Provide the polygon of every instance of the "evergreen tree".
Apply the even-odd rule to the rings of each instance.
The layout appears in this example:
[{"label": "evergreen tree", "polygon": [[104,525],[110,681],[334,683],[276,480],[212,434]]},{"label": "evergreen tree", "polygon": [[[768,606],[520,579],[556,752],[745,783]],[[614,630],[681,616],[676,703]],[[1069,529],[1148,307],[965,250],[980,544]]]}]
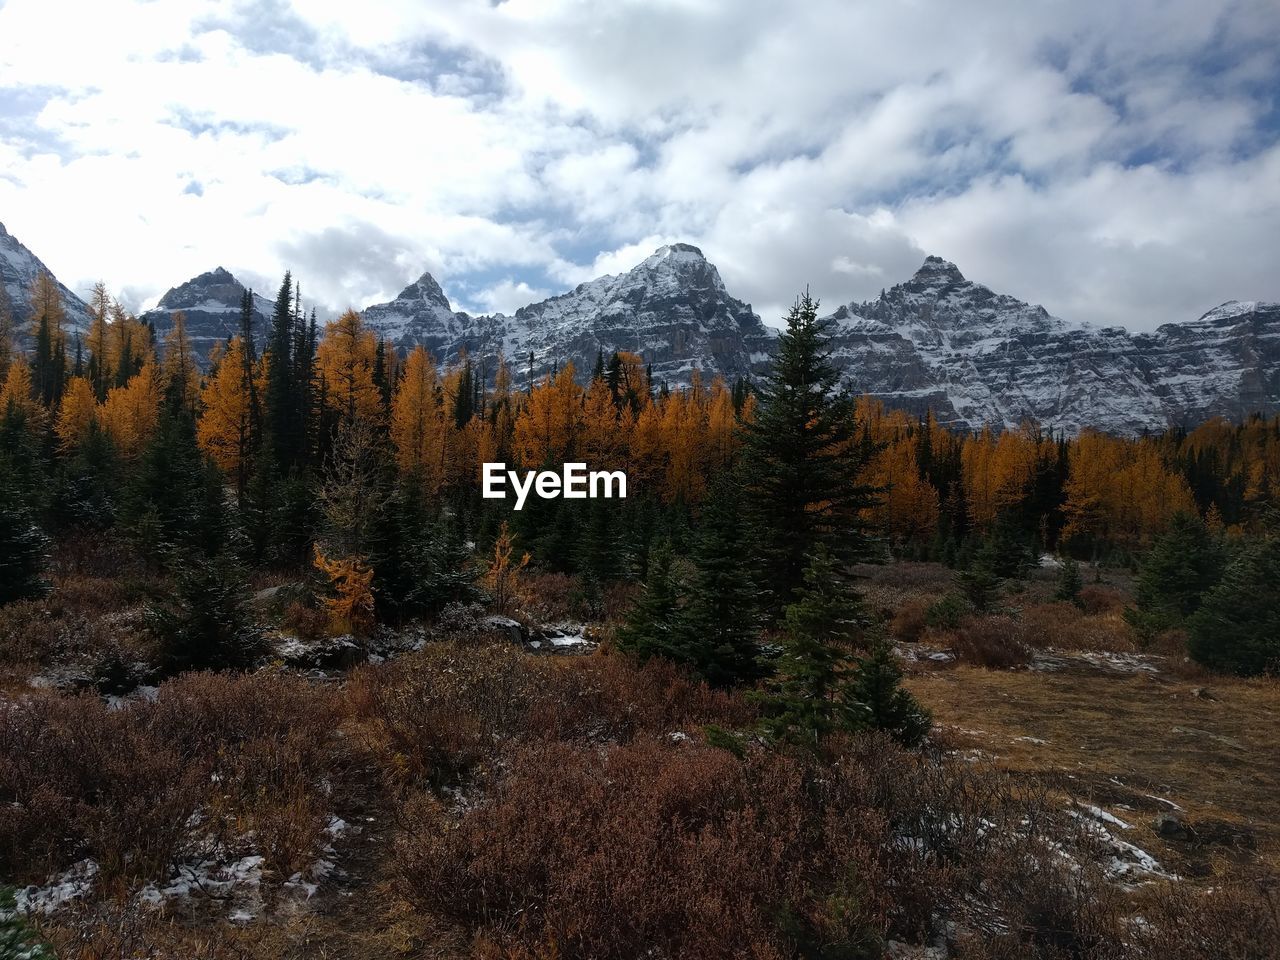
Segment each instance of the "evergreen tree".
[{"label": "evergreen tree", "polygon": [[989,536],[984,544],[988,564],[995,575],[1002,580],[1020,580],[1025,578],[1034,563],[1034,558],[1027,538],[1011,512],[1005,511],[998,516]]},{"label": "evergreen tree", "polygon": [[1181,626],[1199,608],[1202,598],[1220,579],[1225,561],[1222,545],[1198,516],[1181,513],[1173,517],[1165,533],[1157,539],[1141,563],[1136,588],[1136,607],[1126,611],[1126,619],[1145,636]]},{"label": "evergreen tree", "polygon": [[648,570],[642,593],[617,632],[617,644],[620,650],[643,662],[656,655],[677,662],[683,662],[683,624],[676,585],[672,575],[672,555],[669,547],[664,543],[655,546],[650,552]]},{"label": "evergreen tree", "polygon": [[847,706],[854,712],[859,724],[888,733],[905,746],[912,747],[919,745],[927,734],[932,724],[930,715],[908,691],[901,687],[902,673],[891,645],[886,639],[881,638],[873,644],[869,653],[859,660],[847,689]]},{"label": "evergreen tree", "polygon": [[1216,670],[1239,675],[1280,674],[1280,605],[1276,599],[1277,586],[1280,582],[1280,539],[1269,538],[1249,545],[1228,565],[1220,581],[1206,593],[1189,619],[1189,653],[1197,662]]},{"label": "evergreen tree", "polygon": [[122,518],[136,545],[152,562],[161,563],[183,551],[213,556],[223,548],[228,529],[222,477],[216,466],[202,454],[196,443],[194,423],[184,414],[164,411],[151,438],[126,484]]},{"label": "evergreen tree", "polygon": [[378,517],[375,549],[371,559],[375,574],[373,584],[376,604],[383,619],[402,621],[435,612],[451,602],[476,600],[480,596],[475,584],[476,572],[470,565],[470,553],[458,531],[457,524],[446,519],[433,519],[427,508],[428,500],[417,479],[411,476],[398,486]]},{"label": "evergreen tree", "polygon": [[1054,597],[1057,600],[1078,603],[1083,583],[1078,563],[1070,555],[1062,557],[1057,587]]},{"label": "evergreen tree", "polygon": [[586,519],[578,551],[577,570],[598,587],[607,582],[616,579],[620,574],[620,546],[614,526],[614,511],[609,502],[602,499],[592,499],[586,506]]},{"label": "evergreen tree", "polygon": [[60,398],[59,379],[55,371],[56,358],[51,329],[47,317],[42,315],[38,318],[36,340],[32,369],[32,379],[37,398],[45,407],[53,407],[56,397]]},{"label": "evergreen tree", "polygon": [[975,611],[982,612],[990,611],[995,605],[1003,579],[996,571],[1000,563],[999,546],[997,542],[988,540],[977,550],[955,577],[955,583],[964,598]]},{"label": "evergreen tree", "polygon": [[294,319],[292,278],[290,272],[286,272],[277,295],[272,321],[272,327],[267,349],[268,357],[264,405],[264,427],[274,463],[281,473],[286,473],[298,464],[302,450],[301,423],[298,415],[296,383],[294,376]]},{"label": "evergreen tree", "polygon": [[743,458],[749,479],[747,489],[762,539],[758,547],[768,578],[775,610],[790,602],[802,582],[808,553],[824,544],[842,562],[868,557],[870,552],[860,512],[873,503],[874,491],[858,479],[872,449],[855,435],[852,401],[847,395],[833,393],[839,376],[829,358],[830,333],[828,324],[818,319],[818,304],[807,293],[799,299],[787,317],[787,328],[780,336],[773,370],[761,389],[755,418],[743,431]]},{"label": "evergreen tree", "polygon": [[725,687],[752,683],[762,675],[758,638],[761,626],[757,590],[750,573],[748,539],[744,534],[737,484],[726,479],[715,486],[705,505],[692,558],[693,569],[682,619],[684,657],[712,685]]},{"label": "evergreen tree", "polygon": [[43,575],[49,563],[50,542],[36,524],[18,496],[11,477],[0,472],[0,570],[0,606],[18,600],[38,598],[48,593],[51,587]]},{"label": "evergreen tree", "polygon": [[859,714],[844,691],[849,681],[849,647],[860,634],[865,619],[859,597],[850,589],[829,549],[819,546],[806,568],[803,585],[797,593],[797,599],[786,608],[783,621],[784,649],[776,664],[777,680],[773,690],[763,698],[767,713],[762,726],[771,738],[813,748],[829,733],[855,728]]},{"label": "evergreen tree", "polygon": [[183,553],[169,558],[168,565],[173,572],[173,584],[163,603],[153,605],[147,609],[147,627],[163,646],[164,670],[171,674],[195,670],[242,669],[251,666],[265,651],[265,644],[249,613],[247,576],[237,562],[226,553],[213,556]]}]

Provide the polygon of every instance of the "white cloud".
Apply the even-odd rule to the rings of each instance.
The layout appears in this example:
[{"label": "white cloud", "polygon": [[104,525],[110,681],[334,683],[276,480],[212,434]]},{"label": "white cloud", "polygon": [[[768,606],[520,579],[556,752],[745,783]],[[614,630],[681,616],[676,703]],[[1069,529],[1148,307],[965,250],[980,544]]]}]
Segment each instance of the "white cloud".
[{"label": "white cloud", "polygon": [[71,285],[103,277],[141,303],[215,264],[264,281],[292,266],[315,302],[328,310],[388,298],[427,268],[475,308],[505,310],[591,276],[628,269],[663,242],[694,241],[719,266],[729,288],[774,323],[805,283],[832,307],[908,277],[926,251],[955,260],[967,274],[1073,319],[1142,327],[1189,317],[1227,297],[1280,299],[1280,278],[1267,257],[1280,240],[1280,165],[1273,97],[1280,80],[1270,39],[1280,31],[1280,10],[1271,0],[1145,0],[1046,5],[1004,0],[978,6],[940,1],[778,4],[764,0],[512,0],[228,2],[109,0],[67,8],[47,0],[9,0],[0,7],[0,52],[0,121],[0,219]]}]

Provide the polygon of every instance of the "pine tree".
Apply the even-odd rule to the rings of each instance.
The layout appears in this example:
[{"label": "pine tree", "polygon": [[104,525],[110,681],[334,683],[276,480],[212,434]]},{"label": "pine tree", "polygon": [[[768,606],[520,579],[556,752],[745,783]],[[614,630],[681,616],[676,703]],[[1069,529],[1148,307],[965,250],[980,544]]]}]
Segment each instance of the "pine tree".
[{"label": "pine tree", "polygon": [[0,606],[18,600],[38,598],[50,592],[50,583],[43,575],[49,561],[50,541],[36,525],[30,513],[21,502],[15,479],[0,471]]},{"label": "pine tree", "polygon": [[297,394],[294,376],[294,317],[292,276],[287,270],[276,298],[267,350],[267,374],[264,401],[264,430],[271,449],[272,459],[280,473],[286,473],[300,462],[303,446],[302,427],[296,406]]},{"label": "pine tree", "polygon": [[1189,652],[1196,661],[1215,670],[1246,676],[1267,673],[1280,674],[1280,608],[1275,595],[1280,579],[1280,539],[1269,538],[1249,545],[1228,565],[1219,583],[1208,591],[1189,620]]},{"label": "pine tree", "polygon": [[0,383],[4,382],[11,362],[17,350],[15,339],[14,319],[10,299],[4,284],[0,282]]},{"label": "pine tree", "polygon": [[964,568],[958,571],[954,579],[959,591],[972,608],[980,613],[993,609],[998,598],[1002,579],[996,572],[996,548],[989,540],[973,555]]},{"label": "pine tree", "polygon": [[869,653],[858,662],[847,690],[847,706],[854,712],[859,724],[888,733],[905,746],[912,747],[919,745],[927,734],[932,724],[930,715],[907,690],[901,687],[902,673],[890,643],[882,637],[874,643]]},{"label": "pine tree", "polygon": [[619,649],[643,662],[656,656],[679,662],[685,662],[683,656],[684,624],[681,614],[678,591],[672,573],[672,556],[669,546],[663,542],[650,550],[647,574],[641,595],[618,630],[617,641]]},{"label": "pine tree", "polygon": [[767,712],[762,726],[771,738],[813,748],[831,732],[855,728],[857,715],[843,692],[849,680],[849,648],[860,634],[865,617],[860,600],[839,571],[839,564],[825,546],[818,547],[804,571],[804,585],[797,591],[797,599],[786,607],[783,622],[783,651],[776,664],[777,680],[772,690],[763,698]]},{"label": "pine tree", "polygon": [[1035,561],[1027,539],[1012,513],[1005,511],[999,514],[984,545],[991,571],[1002,580],[1020,580],[1025,578]]},{"label": "pine tree", "polygon": [[1225,561],[1222,546],[1199,517],[1181,512],[1173,517],[1165,533],[1158,538],[1141,562],[1136,589],[1136,607],[1126,611],[1126,619],[1142,634],[1147,636],[1181,626],[1199,608],[1202,598],[1220,579]]},{"label": "pine tree", "polygon": [[1062,557],[1057,588],[1055,592],[1054,599],[1078,604],[1083,583],[1078,563],[1070,555]]},{"label": "pine tree", "polygon": [[248,582],[244,569],[226,553],[210,557],[194,553],[182,553],[169,558],[174,580],[164,602],[151,605],[147,611],[147,624],[150,631],[163,645],[165,671],[171,675],[191,670],[243,669],[251,666],[266,650],[264,639],[252,620],[248,607]]},{"label": "pine tree", "polygon": [[868,556],[869,546],[860,513],[874,503],[874,491],[859,479],[872,449],[855,435],[852,404],[847,395],[833,393],[839,376],[829,358],[830,333],[828,324],[818,319],[818,304],[807,293],[798,299],[787,318],[787,329],[780,335],[774,368],[760,391],[754,419],[744,429],[743,459],[747,469],[748,492],[762,538],[759,548],[768,576],[775,610],[790,602],[802,583],[808,554],[823,544],[844,562]]},{"label": "pine tree", "polygon": [[748,543],[736,483],[727,479],[716,486],[705,506],[692,559],[693,568],[682,618],[683,645],[686,651],[680,658],[690,663],[712,685],[726,687],[752,683],[765,672],[760,662],[758,639],[761,626],[757,589],[750,572]]},{"label": "pine tree", "polygon": [[374,572],[373,589],[378,609],[384,620],[403,620],[436,612],[450,602],[463,602],[479,599],[475,572],[470,563],[470,554],[454,522],[446,518],[433,519],[427,509],[428,499],[415,477],[408,477],[401,482],[381,513],[375,551],[371,559]]}]

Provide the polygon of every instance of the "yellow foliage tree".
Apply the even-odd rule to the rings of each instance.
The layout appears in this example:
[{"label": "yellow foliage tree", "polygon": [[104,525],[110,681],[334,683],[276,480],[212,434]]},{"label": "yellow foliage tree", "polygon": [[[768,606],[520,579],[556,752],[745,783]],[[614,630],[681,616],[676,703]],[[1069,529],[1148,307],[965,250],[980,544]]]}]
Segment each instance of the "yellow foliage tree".
[{"label": "yellow foliage tree", "polygon": [[501,613],[507,613],[518,589],[520,572],[526,567],[530,560],[529,554],[525,552],[518,561],[514,559],[514,544],[507,523],[503,521],[485,577],[485,583],[489,590],[493,600],[494,608]]},{"label": "yellow foliage tree", "polygon": [[131,378],[125,386],[111,389],[101,412],[103,425],[121,455],[127,459],[137,458],[153,435],[158,417],[160,394],[159,377],[153,361],[149,358],[138,373]]},{"label": "yellow foliage tree", "polygon": [[333,633],[366,636],[375,626],[374,599],[371,587],[374,572],[364,557],[328,558],[317,542],[314,546],[314,566],[328,577],[334,596],[325,599],[324,603],[329,619],[329,628]]},{"label": "yellow foliage tree", "polygon": [[514,433],[514,453],[519,462],[528,467],[535,468],[547,463],[560,463],[572,460],[576,452],[582,429],[582,388],[575,383],[573,364],[567,364],[554,379],[547,377],[531,393],[515,422]]},{"label": "yellow foliage tree", "polygon": [[253,386],[260,392],[266,388],[262,361],[252,375],[257,382],[251,383],[248,363],[241,337],[232,338],[218,362],[215,373],[208,379],[200,395],[202,411],[197,427],[197,442],[225,474],[235,477],[238,491],[243,492],[247,484],[254,441]]},{"label": "yellow foliage tree", "polygon": [[409,355],[404,365],[404,374],[395,391],[391,411],[391,437],[396,449],[397,464],[404,475],[417,475],[428,491],[438,493],[445,479],[441,466],[446,427],[441,402],[441,390],[435,365],[427,351],[419,344]]},{"label": "yellow foliage tree", "polygon": [[0,392],[0,415],[12,408],[24,414],[29,418],[37,418],[40,413],[40,407],[34,398],[30,367],[24,357],[20,355],[11,362],[5,378],[3,388]]},{"label": "yellow foliage tree", "polygon": [[83,442],[94,424],[97,414],[97,406],[92,387],[85,377],[75,377],[69,381],[64,391],[55,427],[62,452],[70,452]]},{"label": "yellow foliage tree", "polygon": [[376,337],[365,325],[360,315],[349,309],[336,320],[327,324],[317,350],[317,368],[325,383],[325,403],[344,422],[352,422],[358,419],[374,423],[382,419],[381,395],[373,377],[377,348]]}]

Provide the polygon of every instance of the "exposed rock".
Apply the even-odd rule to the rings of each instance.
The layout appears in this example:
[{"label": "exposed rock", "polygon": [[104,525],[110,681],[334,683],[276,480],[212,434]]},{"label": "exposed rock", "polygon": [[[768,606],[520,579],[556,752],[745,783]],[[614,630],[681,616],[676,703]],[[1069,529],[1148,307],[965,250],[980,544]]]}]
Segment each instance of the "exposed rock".
[{"label": "exposed rock", "polygon": [[[7,296],[21,341],[25,344],[29,338],[28,322],[32,315],[30,293],[32,282],[41,273],[52,274],[44,264],[0,223],[0,284]],[[87,305],[66,286],[57,282],[66,316],[65,330],[68,334],[83,333],[89,328],[90,316]]]},{"label": "exposed rock", "polygon": [[491,379],[499,350],[504,354],[519,384],[528,381],[531,352],[535,379],[572,361],[581,379],[588,375],[601,351],[606,357],[616,350],[638,353],[652,368],[655,381],[676,385],[689,384],[694,370],[701,370],[708,380],[717,373],[729,379],[763,373],[772,354],[777,333],[764,326],[748,305],[729,296],[716,269],[697,248],[683,243],[662,247],[636,267],[622,275],[602,277],[579,285],[573,291],[517,310],[514,315],[478,316],[455,311],[431,274],[424,274],[391,302],[370,306],[363,312],[367,322],[401,350],[422,344],[441,362],[454,362],[465,350]]},{"label": "exposed rock", "polygon": [[[154,309],[143,314],[141,318],[154,326],[158,343],[163,343],[166,335],[172,328],[174,315],[180,311],[186,316],[185,327],[200,365],[207,369],[209,353],[214,346],[241,332],[241,305],[245,287],[226,269],[218,267],[167,291]],[[267,341],[274,302],[253,294],[253,338],[260,351]]]},{"label": "exposed rock", "polygon": [[1157,835],[1166,840],[1186,840],[1191,838],[1191,831],[1178,816],[1170,813],[1159,813],[1152,822],[1152,828]]}]

